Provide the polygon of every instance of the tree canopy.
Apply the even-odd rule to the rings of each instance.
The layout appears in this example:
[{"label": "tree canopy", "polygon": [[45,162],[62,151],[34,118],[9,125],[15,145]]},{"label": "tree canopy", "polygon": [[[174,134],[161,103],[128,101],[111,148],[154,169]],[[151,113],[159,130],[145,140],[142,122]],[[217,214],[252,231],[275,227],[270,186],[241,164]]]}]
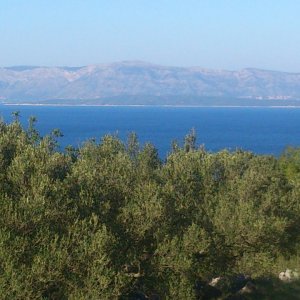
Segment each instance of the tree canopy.
[{"label": "tree canopy", "polygon": [[42,138],[34,127],[35,119],[31,118],[28,129],[22,129],[17,115],[12,124],[0,123],[0,291],[2,299],[208,299],[203,284],[218,276],[232,276],[238,274],[246,274],[254,278],[276,275],[281,271],[282,266],[299,257],[300,233],[300,149],[290,148],[279,158],[258,155],[240,150],[232,152],[225,150],[215,153],[207,152],[203,146],[197,148],[194,130],[187,136],[183,147],[176,145],[163,162],[152,144],[140,146],[135,134],[130,135],[127,142],[123,142],[115,136],[108,135],[103,137],[100,142],[88,141],[78,149],[69,146],[64,152],[57,151],[57,137],[62,134],[57,130]]}]

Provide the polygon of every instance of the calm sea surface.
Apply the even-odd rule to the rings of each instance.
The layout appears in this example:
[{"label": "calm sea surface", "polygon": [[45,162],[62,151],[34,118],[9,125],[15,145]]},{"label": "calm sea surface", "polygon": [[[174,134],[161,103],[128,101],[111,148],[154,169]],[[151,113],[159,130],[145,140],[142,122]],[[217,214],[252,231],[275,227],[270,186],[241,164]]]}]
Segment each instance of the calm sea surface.
[{"label": "calm sea surface", "polygon": [[59,128],[65,136],[59,140],[62,149],[67,145],[79,146],[83,142],[90,138],[96,138],[97,142],[105,133],[117,134],[121,139],[125,140],[128,134],[133,131],[137,133],[141,144],[151,141],[158,149],[160,154],[163,158],[170,149],[171,142],[175,139],[182,143],[184,137],[192,128],[196,128],[198,144],[205,144],[206,150],[215,151],[226,148],[230,150],[240,148],[262,154],[270,154],[279,155],[286,145],[300,146],[300,109],[292,108],[193,108],[171,107],[63,107],[38,106],[6,106],[0,105],[0,115],[7,122],[12,121],[11,112],[20,111],[22,125],[26,127],[30,116],[37,116],[37,128],[43,135],[48,133],[55,128]]}]

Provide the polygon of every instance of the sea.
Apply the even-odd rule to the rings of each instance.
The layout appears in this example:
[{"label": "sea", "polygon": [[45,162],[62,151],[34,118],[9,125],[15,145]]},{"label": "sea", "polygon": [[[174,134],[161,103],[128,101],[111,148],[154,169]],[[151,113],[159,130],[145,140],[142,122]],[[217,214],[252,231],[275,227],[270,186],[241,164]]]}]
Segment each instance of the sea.
[{"label": "sea", "polygon": [[19,111],[20,115],[20,120],[24,127],[28,127],[28,120],[32,115],[37,118],[36,127],[43,136],[58,128],[64,135],[58,139],[61,152],[68,144],[79,148],[86,140],[95,139],[98,143],[104,135],[109,134],[116,135],[125,142],[130,132],[136,132],[141,146],[148,142],[152,143],[157,149],[161,158],[165,158],[170,151],[172,142],[176,140],[182,146],[185,136],[194,128],[197,135],[197,144],[205,147],[207,151],[215,152],[224,149],[231,151],[241,149],[260,154],[267,154],[279,156],[287,146],[300,147],[300,108],[248,107],[182,107],[116,106],[41,106],[19,105],[0,105],[0,117],[6,122],[12,122],[12,112]]}]

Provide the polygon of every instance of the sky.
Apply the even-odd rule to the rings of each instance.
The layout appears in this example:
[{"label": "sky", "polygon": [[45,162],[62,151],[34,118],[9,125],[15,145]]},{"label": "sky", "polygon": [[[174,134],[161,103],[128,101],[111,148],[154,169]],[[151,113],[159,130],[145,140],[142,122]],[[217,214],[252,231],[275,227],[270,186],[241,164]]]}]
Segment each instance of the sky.
[{"label": "sky", "polygon": [[300,72],[300,0],[123,0],[0,0],[0,66],[32,65],[53,66],[81,66],[98,63],[102,64],[122,61],[135,60],[170,66],[197,66],[205,68],[235,70],[247,67],[292,72]]}]

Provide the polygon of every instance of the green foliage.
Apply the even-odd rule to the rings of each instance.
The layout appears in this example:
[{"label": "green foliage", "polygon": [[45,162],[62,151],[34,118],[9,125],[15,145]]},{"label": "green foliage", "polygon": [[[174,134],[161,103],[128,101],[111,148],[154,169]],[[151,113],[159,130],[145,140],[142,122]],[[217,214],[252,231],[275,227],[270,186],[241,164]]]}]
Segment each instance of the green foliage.
[{"label": "green foliage", "polygon": [[187,136],[182,149],[176,144],[164,163],[160,160],[156,149],[150,143],[140,147],[135,133],[130,135],[125,145],[115,136],[105,135],[99,144],[94,141],[89,141],[79,149],[68,147],[64,153],[56,151],[61,133],[57,130],[42,138],[34,127],[36,120],[31,117],[27,131],[21,128],[16,112],[14,122],[10,124],[0,123],[0,290],[2,299],[139,299],[143,297],[165,299],[206,299],[207,291],[201,287],[203,283],[222,275],[246,274],[255,277],[276,275],[287,262],[299,263],[300,232],[300,168],[299,149],[288,149],[279,159],[269,156],[258,156],[245,151],[209,153],[203,148],[196,149],[196,136],[194,130]]},{"label": "green foliage", "polygon": [[294,180],[299,181],[300,177],[300,149],[297,148],[287,147],[280,157],[279,162],[282,168],[286,174],[287,178],[292,181]]}]

